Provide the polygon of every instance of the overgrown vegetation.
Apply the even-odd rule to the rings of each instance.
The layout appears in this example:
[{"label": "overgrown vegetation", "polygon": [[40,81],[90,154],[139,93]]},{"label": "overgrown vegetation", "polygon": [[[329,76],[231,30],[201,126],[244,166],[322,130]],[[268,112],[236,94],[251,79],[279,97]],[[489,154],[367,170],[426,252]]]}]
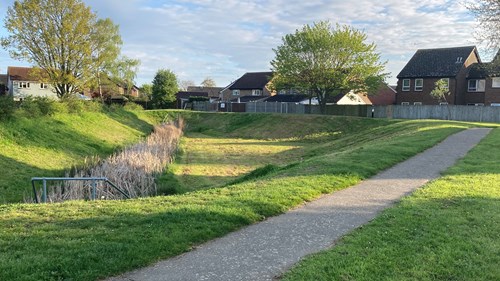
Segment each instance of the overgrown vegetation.
[{"label": "overgrown vegetation", "polygon": [[[90,167],[79,170],[73,170],[71,175],[67,173],[66,177],[105,177],[131,198],[154,196],[158,194],[156,181],[156,177],[166,169],[167,165],[173,161],[183,129],[184,123],[183,119],[179,119],[174,122],[165,123],[155,126],[152,134],[148,136],[145,140],[117,152],[103,160],[96,159],[95,164]],[[92,197],[89,186],[90,182],[76,181],[69,181],[52,187],[49,192],[48,201],[53,202],[59,202],[69,200],[91,199]],[[103,182],[96,182],[95,191],[94,196],[99,199],[123,199],[123,195],[117,190]]]},{"label": "overgrown vegetation", "polygon": [[[45,205],[32,205],[20,204],[0,205],[0,280],[94,280],[150,264],[155,261],[182,253],[203,242],[223,235],[238,228],[284,212],[293,207],[319,196],[354,184],[437,143],[453,133],[473,125],[465,123],[437,121],[394,121],[322,116],[297,116],[246,114],[213,114],[188,112],[183,115],[187,123],[187,138],[201,137],[219,139],[220,146],[228,139],[227,146],[231,148],[233,139],[245,138],[259,145],[263,141],[271,141],[276,145],[300,144],[295,150],[302,158],[290,158],[286,161],[239,175],[238,183],[230,184],[235,178],[226,179],[222,187],[193,191],[182,195],[164,196],[122,201],[97,201],[93,202],[75,201]],[[157,121],[172,118],[177,112],[152,111],[137,113],[143,118]],[[271,159],[276,157],[276,153],[264,154],[255,151],[252,158]],[[87,134],[96,133],[87,127]],[[210,161],[209,151],[204,160]],[[301,126],[302,122],[311,126]]]},{"label": "overgrown vegetation", "polygon": [[434,181],[403,200],[395,207],[384,212],[374,221],[346,236],[330,250],[307,258],[298,266],[285,275],[284,280],[500,280],[500,274],[500,212],[500,175],[498,161],[500,157],[500,129],[496,129],[455,166],[449,169],[443,178]]}]

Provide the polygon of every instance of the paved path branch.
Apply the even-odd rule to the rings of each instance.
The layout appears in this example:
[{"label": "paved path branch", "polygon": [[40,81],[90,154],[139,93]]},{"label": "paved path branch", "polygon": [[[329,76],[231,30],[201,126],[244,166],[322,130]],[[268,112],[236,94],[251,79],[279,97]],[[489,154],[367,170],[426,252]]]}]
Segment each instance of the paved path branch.
[{"label": "paved path branch", "polygon": [[317,252],[332,246],[337,239],[375,218],[378,213],[431,180],[438,178],[441,173],[461,158],[485,136],[489,133],[490,129],[469,129],[450,136],[443,142],[355,186],[324,196],[319,199],[287,213],[247,227],[223,237],[204,244],[192,251],[158,263],[152,266],[109,279],[109,281],[188,280],[214,280],[218,281],[253,280],[271,280],[280,275],[306,255]]}]

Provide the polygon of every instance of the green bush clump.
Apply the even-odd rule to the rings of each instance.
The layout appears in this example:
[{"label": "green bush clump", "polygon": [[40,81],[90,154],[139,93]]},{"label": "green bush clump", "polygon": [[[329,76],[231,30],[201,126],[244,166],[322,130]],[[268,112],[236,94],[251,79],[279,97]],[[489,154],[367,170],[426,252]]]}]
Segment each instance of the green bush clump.
[{"label": "green bush clump", "polygon": [[14,114],[17,108],[17,106],[15,102],[11,96],[5,95],[7,96],[0,96],[0,120],[6,120],[11,118]]},{"label": "green bush clump", "polygon": [[51,116],[57,112],[57,104],[56,106],[57,101],[46,97],[32,97],[30,96],[23,99],[20,103],[19,110],[20,108],[21,115],[25,117],[32,118],[44,116]]},{"label": "green bush clump", "polygon": [[142,106],[134,102],[129,102],[127,103],[122,107],[126,110],[129,111],[139,111],[145,109]]}]

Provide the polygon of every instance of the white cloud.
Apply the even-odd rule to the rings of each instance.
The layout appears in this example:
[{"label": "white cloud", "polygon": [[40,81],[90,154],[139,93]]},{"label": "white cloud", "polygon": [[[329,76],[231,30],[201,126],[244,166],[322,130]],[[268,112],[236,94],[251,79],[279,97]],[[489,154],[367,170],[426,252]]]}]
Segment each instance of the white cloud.
[{"label": "white cloud", "polygon": [[[123,52],[128,56],[142,60],[138,80],[139,84],[151,81],[156,71],[161,68],[172,69],[183,80],[192,80],[199,83],[207,76],[214,78],[218,85],[224,86],[247,71],[268,71],[270,67],[269,63],[274,57],[273,49],[281,43],[281,37],[304,25],[323,20],[329,20],[333,23],[349,24],[366,32],[369,41],[375,42],[384,60],[388,60],[387,71],[392,72],[391,84],[395,81],[395,77],[416,49],[468,45],[475,45],[473,34],[474,21],[460,1],[442,0],[388,0],[384,1],[362,0],[355,1],[333,0],[188,0],[84,0],[101,17],[109,17],[119,25],[124,43]],[[0,52],[0,62],[4,63],[5,52]],[[2,4],[0,11],[5,14],[5,8]],[[9,6],[14,0],[7,0]]]}]

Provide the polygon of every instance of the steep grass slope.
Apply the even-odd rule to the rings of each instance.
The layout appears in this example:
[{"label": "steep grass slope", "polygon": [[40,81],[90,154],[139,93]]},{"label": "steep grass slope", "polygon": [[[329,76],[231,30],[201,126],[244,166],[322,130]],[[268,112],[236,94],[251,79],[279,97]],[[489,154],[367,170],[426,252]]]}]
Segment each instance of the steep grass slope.
[{"label": "steep grass slope", "polygon": [[122,110],[117,110],[112,112],[104,113],[90,112],[79,114],[57,114],[52,117],[43,117],[35,119],[18,118],[13,120],[0,122],[0,203],[15,202],[21,202],[30,190],[30,177],[61,176],[74,165],[81,165],[86,157],[97,155],[103,156],[111,154],[115,150],[125,145],[136,141],[147,134],[153,129],[151,124],[138,118],[135,113]]}]

